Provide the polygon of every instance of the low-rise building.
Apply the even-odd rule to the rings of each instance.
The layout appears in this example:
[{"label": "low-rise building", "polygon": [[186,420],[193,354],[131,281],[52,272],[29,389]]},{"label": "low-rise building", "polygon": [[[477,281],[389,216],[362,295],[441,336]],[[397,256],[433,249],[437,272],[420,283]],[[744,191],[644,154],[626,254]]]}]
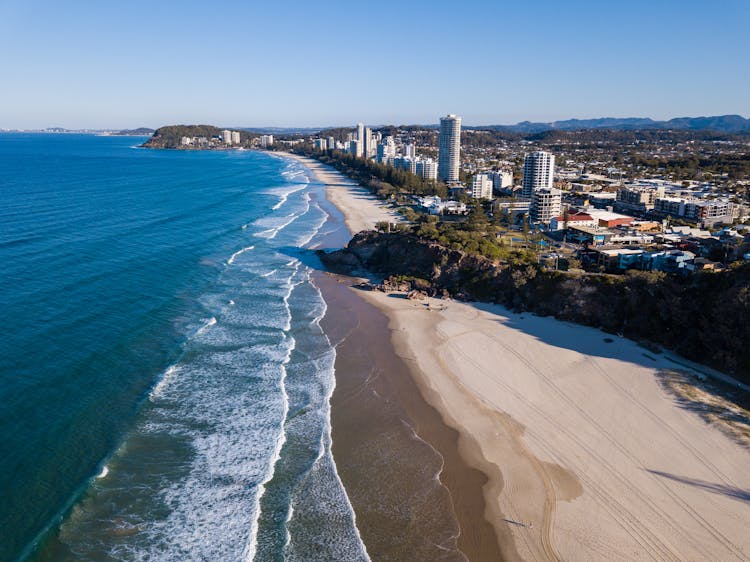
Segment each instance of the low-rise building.
[{"label": "low-rise building", "polygon": [[566,218],[563,214],[552,218],[550,222],[550,229],[554,231],[562,230],[569,227],[579,226],[588,227],[594,227],[598,226],[598,220],[586,213],[578,211],[571,211]]},{"label": "low-rise building", "polygon": [[644,212],[648,210],[653,209],[656,198],[664,196],[664,187],[651,185],[629,184],[618,189],[616,199],[616,208],[627,211]]}]

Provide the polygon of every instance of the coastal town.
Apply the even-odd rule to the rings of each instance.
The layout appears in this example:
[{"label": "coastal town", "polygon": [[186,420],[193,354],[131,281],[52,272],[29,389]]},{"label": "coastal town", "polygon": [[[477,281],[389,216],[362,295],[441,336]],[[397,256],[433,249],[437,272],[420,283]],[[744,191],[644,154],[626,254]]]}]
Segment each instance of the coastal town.
[{"label": "coastal town", "polygon": [[[477,143],[477,137],[493,137],[489,131],[474,130],[462,131],[460,117],[450,114],[440,119],[439,130],[413,127],[372,129],[360,123],[353,130],[337,129],[304,138],[280,138],[276,144],[290,148],[308,145],[317,156],[349,155],[414,175],[433,187],[432,193],[391,194],[398,208],[439,217],[438,221],[459,222],[477,207],[498,225],[497,237],[503,244],[531,249],[541,264],[555,268],[574,266],[587,271],[617,273],[632,269],[688,274],[701,270],[722,271],[734,262],[750,260],[750,205],[747,196],[750,180],[746,175],[726,173],[700,173],[699,179],[679,179],[679,171],[647,161],[646,156],[678,160],[688,151],[711,150],[715,156],[742,154],[747,162],[748,141],[674,141],[652,142],[637,152],[619,142],[610,142],[610,155],[596,142],[593,150],[580,141],[567,144],[556,141],[551,150],[541,142],[500,140],[495,144]],[[269,147],[263,137],[252,140],[256,147]]]}]

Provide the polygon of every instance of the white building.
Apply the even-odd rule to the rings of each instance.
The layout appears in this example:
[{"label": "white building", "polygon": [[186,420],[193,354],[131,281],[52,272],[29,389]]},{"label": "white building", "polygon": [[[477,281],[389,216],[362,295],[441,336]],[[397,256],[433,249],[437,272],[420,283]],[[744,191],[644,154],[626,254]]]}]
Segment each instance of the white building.
[{"label": "white building", "polygon": [[193,143],[193,137],[191,137],[183,136],[181,139],[181,145],[185,146],[192,145]]},{"label": "white building", "polygon": [[237,145],[241,144],[241,140],[240,133],[239,131],[233,131],[232,130],[231,135],[232,144],[237,144]]},{"label": "white building", "polygon": [[461,118],[453,114],[450,114],[440,119],[439,139],[438,176],[440,180],[447,182],[455,182],[459,181],[460,147]]},{"label": "white building", "polygon": [[493,188],[497,190],[505,189],[513,186],[513,176],[511,172],[503,170],[496,170],[488,173],[492,179],[493,183]]},{"label": "white building", "polygon": [[363,152],[363,148],[362,147],[363,143],[358,140],[353,140],[348,143],[349,147],[349,153],[357,157],[361,157]]},{"label": "white building", "polygon": [[395,158],[396,152],[395,142],[392,136],[388,136],[377,146],[377,162],[384,164],[388,164]]},{"label": "white building", "polygon": [[232,131],[228,130],[224,130],[223,132],[222,130],[222,137],[224,144],[229,145],[233,144],[232,143]]},{"label": "white building", "polygon": [[425,179],[432,180],[437,180],[438,171],[438,167],[437,162],[430,158],[424,159],[417,159],[416,164],[416,171],[415,173]]},{"label": "white building", "polygon": [[476,199],[492,199],[493,182],[489,174],[478,174],[474,176],[472,184],[472,197]]},{"label": "white building", "polygon": [[328,143],[327,139],[323,138],[319,138],[315,139],[314,144],[315,148],[319,150],[324,151],[328,149]]},{"label": "white building", "polygon": [[562,191],[553,188],[533,189],[529,212],[529,216],[532,222],[537,223],[549,224],[553,218],[561,215]]},{"label": "white building", "polygon": [[416,149],[414,144],[405,144],[404,143],[402,152],[405,157],[414,158],[416,158]]},{"label": "white building", "polygon": [[374,136],[370,128],[364,128],[364,138],[363,153],[366,158],[372,158],[376,157],[377,153],[377,149]]},{"label": "white building", "polygon": [[260,143],[262,148],[266,148],[272,146],[274,143],[274,139],[273,135],[262,135],[260,138]]},{"label": "white building", "polygon": [[353,153],[358,157],[362,157],[364,153],[365,145],[365,128],[363,123],[358,123],[357,128],[356,139],[357,143],[355,146],[356,150],[357,151]]},{"label": "white building", "polygon": [[555,158],[552,154],[543,151],[539,151],[526,155],[524,163],[524,168],[522,196],[528,198],[532,198],[533,193],[539,189],[552,190],[553,186]]},{"label": "white building", "polygon": [[404,170],[412,173],[416,173],[416,162],[414,159],[403,156],[399,156],[393,159],[393,165],[395,168]]}]

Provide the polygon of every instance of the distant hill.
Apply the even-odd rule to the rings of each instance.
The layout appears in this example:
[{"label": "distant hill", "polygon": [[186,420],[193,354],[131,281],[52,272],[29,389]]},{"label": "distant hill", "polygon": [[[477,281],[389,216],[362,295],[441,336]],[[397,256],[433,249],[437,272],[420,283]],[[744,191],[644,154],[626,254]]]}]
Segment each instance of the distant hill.
[{"label": "distant hill", "polygon": [[724,133],[731,133],[750,132],[750,120],[738,115],[726,115],[722,116],[696,117],[684,117],[676,118],[666,121],[658,121],[647,118],[608,118],[586,119],[571,119],[546,123],[525,121],[514,125],[497,125],[472,127],[477,129],[496,130],[525,134],[532,134],[555,130],[569,131],[591,129],[636,130],[645,130],[649,129],[666,130],[712,131]]},{"label": "distant hill", "polygon": [[217,127],[209,125],[171,125],[158,128],[154,131],[152,137],[142,146],[152,148],[179,148],[182,136],[191,137],[205,137],[209,139],[215,136],[220,136],[222,131]]},{"label": "distant hill", "polygon": [[[155,130],[149,140],[145,142],[142,146],[149,148],[186,148],[181,146],[181,141],[182,137],[204,137],[209,140],[215,137],[221,137],[223,129],[210,125],[171,125],[161,127]],[[259,136],[258,134],[247,130],[234,128],[230,130],[239,131],[242,145]]]}]

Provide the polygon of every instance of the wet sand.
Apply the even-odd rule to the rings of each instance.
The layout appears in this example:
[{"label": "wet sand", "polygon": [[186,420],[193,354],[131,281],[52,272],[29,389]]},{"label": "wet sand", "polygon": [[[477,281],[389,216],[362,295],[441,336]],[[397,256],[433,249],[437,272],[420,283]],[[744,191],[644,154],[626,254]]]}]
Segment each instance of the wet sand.
[{"label": "wet sand", "polygon": [[[320,272],[314,277],[329,308],[321,324],[336,348],[336,388],[332,397],[332,448],[338,471],[356,514],[358,527],[372,560],[503,560],[497,530],[484,516],[487,512],[483,491],[488,479],[483,472],[466,464],[460,448],[459,432],[445,424],[439,412],[426,401],[409,366],[395,352],[388,318],[376,307],[366,302],[358,292],[350,287],[353,279]],[[284,154],[304,164],[326,188],[327,204],[334,204],[333,229],[317,247],[342,247],[349,239],[352,231],[372,229],[379,220],[400,221],[400,217],[361,187],[331,168],[309,158]],[[503,552],[516,559],[512,538],[506,533]],[[345,229],[335,214],[343,210]]]},{"label": "wet sand", "polygon": [[351,280],[321,273],[315,280],[330,308],[321,325],[337,345],[336,387],[332,401],[333,451],[339,472],[355,511],[361,534],[372,560],[502,560],[497,534],[484,517],[486,508],[482,489],[488,481],[482,472],[467,465],[459,450],[459,433],[444,423],[438,411],[424,400],[409,368],[393,349],[388,318],[348,286]]}]

